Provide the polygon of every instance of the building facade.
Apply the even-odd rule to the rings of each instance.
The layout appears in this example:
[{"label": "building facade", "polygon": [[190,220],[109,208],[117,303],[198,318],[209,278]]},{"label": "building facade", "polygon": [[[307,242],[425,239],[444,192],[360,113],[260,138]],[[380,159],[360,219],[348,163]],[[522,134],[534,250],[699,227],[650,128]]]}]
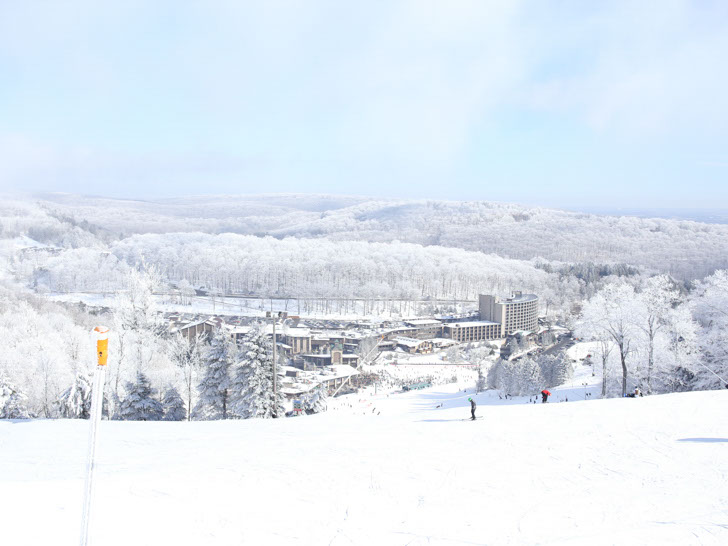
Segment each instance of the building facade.
[{"label": "building facade", "polygon": [[499,299],[491,295],[479,295],[479,309],[481,321],[488,321],[498,323],[501,331],[499,337],[504,337],[519,331],[537,332],[538,328],[538,316],[539,304],[538,297],[534,294],[524,294],[519,291],[514,293],[510,298]]},{"label": "building facade", "polygon": [[455,341],[463,342],[498,339],[501,335],[501,324],[490,321],[471,321],[444,325],[444,330],[446,335]]}]

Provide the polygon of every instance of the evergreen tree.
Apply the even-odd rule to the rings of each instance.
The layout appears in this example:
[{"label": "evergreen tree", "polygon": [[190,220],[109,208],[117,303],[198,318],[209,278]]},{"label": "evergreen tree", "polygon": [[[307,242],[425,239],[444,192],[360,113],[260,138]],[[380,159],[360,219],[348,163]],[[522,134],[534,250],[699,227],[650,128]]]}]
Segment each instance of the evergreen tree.
[{"label": "evergreen tree", "polygon": [[169,357],[183,373],[183,392],[181,393],[184,397],[187,413],[185,419],[191,420],[191,413],[194,407],[193,402],[193,398],[196,394],[196,386],[198,373],[202,365],[202,348],[204,344],[204,334],[198,334],[195,338],[191,340],[186,336],[179,334],[175,336],[171,337],[168,343]]},{"label": "evergreen tree", "polygon": [[141,371],[137,371],[137,379],[135,383],[127,382],[126,387],[127,395],[120,404],[119,413],[120,419],[125,420],[149,421],[156,420],[161,420],[164,413],[162,405],[155,397],[157,390],[152,388],[146,376]]},{"label": "evergreen tree", "polygon": [[319,385],[304,398],[303,403],[303,410],[308,414],[321,413],[327,411],[327,406],[328,394],[327,390],[323,385]]},{"label": "evergreen tree", "polygon": [[568,358],[564,354],[556,360],[556,365],[554,371],[553,386],[557,386],[562,385],[569,381],[573,375],[573,367]]},{"label": "evergreen tree", "polygon": [[535,361],[528,357],[524,357],[519,361],[518,376],[518,383],[516,391],[512,394],[520,395],[538,393],[543,387],[543,380],[539,366]]},{"label": "evergreen tree", "polygon": [[27,419],[31,417],[26,404],[27,396],[23,393],[15,388],[7,376],[4,374],[0,376],[0,419]]},{"label": "evergreen tree", "polygon": [[538,364],[543,380],[544,387],[555,387],[566,383],[571,377],[573,373],[573,368],[568,359],[563,353],[559,355],[545,355],[538,360]]},{"label": "evergreen tree", "polygon": [[494,389],[500,388],[502,371],[503,371],[503,359],[498,358],[494,364],[488,370],[486,378],[488,387]]},{"label": "evergreen tree", "polygon": [[168,421],[181,421],[187,419],[187,413],[184,402],[177,389],[172,386],[165,391],[162,403],[163,404],[164,414],[163,420]]},{"label": "evergreen tree", "polygon": [[61,394],[58,400],[59,411],[62,417],[76,419],[88,419],[90,415],[92,396],[92,387],[91,383],[86,375],[82,373],[77,373],[74,380],[73,384]]},{"label": "evergreen tree", "polygon": [[273,388],[273,372],[272,345],[262,330],[256,330],[251,333],[245,342],[242,351],[242,359],[235,373],[233,388],[235,394],[234,407],[235,414],[242,418],[268,418],[284,416],[284,398],[280,388],[274,401]]},{"label": "evergreen tree", "polygon": [[486,377],[483,373],[482,366],[479,366],[477,370],[478,374],[476,382],[476,393],[479,393],[485,390],[487,386],[486,381]]},{"label": "evergreen tree", "polygon": [[234,342],[223,330],[219,329],[211,340],[211,344],[203,358],[204,373],[201,381],[198,386],[199,392],[199,400],[193,412],[193,418],[206,420],[227,419],[231,417],[230,406],[230,389],[231,383],[230,376],[231,368],[236,361],[238,352]]}]

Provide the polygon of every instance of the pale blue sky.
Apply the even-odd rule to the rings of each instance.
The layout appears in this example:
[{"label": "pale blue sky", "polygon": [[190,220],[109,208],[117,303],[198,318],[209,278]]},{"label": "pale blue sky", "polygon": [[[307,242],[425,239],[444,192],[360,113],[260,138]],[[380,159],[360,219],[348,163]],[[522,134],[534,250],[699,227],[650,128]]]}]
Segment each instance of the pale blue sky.
[{"label": "pale blue sky", "polygon": [[123,2],[0,0],[0,190],[61,191],[140,198],[205,193],[317,192],[397,197],[495,200],[568,207],[728,207],[728,1],[490,1],[244,2],[127,0]]}]

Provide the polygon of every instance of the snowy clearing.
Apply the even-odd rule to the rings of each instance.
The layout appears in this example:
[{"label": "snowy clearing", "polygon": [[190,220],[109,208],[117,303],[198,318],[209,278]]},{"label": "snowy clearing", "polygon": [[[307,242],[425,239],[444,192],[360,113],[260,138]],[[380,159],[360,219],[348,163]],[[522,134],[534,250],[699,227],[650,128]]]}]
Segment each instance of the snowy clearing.
[{"label": "snowy clearing", "polygon": [[[728,544],[728,391],[698,392],[638,398],[527,405],[526,399],[501,400],[491,391],[477,395],[479,421],[469,422],[468,394],[455,384],[402,394],[352,395],[333,400],[327,414],[273,421],[161,422],[102,422],[99,432],[98,467],[92,530],[92,544],[114,545],[301,544],[361,545],[386,544]],[[17,545],[78,544],[88,422],[72,420],[0,421],[0,508],[3,543]]]}]

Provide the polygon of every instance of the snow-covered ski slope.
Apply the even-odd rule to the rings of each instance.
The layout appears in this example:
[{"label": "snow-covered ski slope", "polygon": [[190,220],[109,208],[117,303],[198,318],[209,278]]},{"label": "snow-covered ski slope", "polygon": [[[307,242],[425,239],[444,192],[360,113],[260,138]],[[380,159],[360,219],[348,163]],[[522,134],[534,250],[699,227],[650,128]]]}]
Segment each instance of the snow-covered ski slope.
[{"label": "snow-covered ski slope", "polygon": [[[92,527],[93,545],[310,545],[635,544],[728,544],[728,391],[700,392],[638,398],[529,404],[523,399],[500,400],[495,392],[475,395],[481,420],[469,422],[469,393],[454,385],[401,394],[353,395],[331,401],[331,411],[322,415],[269,421],[185,422],[102,422],[99,431],[98,468]],[[66,420],[0,421],[0,543],[7,545],[70,545],[78,543],[88,422]]]}]

